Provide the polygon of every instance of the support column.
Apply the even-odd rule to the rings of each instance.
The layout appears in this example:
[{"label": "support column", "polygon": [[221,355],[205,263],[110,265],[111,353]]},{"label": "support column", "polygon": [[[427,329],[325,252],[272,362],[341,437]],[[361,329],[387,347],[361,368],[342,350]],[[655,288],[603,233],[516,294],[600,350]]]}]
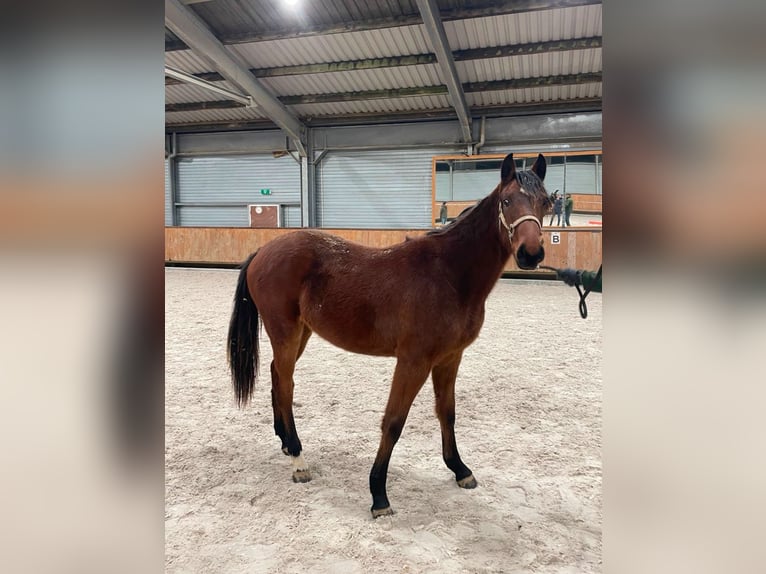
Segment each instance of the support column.
[{"label": "support column", "polygon": [[170,187],[171,213],[171,226],[179,226],[179,221],[178,210],[176,205],[179,196],[178,183],[177,157],[177,135],[174,131],[171,137],[171,149],[167,159],[168,163],[168,174]]},{"label": "support column", "polygon": [[301,157],[301,227],[312,227],[311,222],[311,211],[310,207],[311,201],[311,195],[309,187],[309,172],[312,167],[308,157],[302,156]]},{"label": "support column", "polygon": [[301,172],[301,227],[317,227],[316,208],[315,177],[314,151],[313,130],[308,129],[306,135],[306,156],[300,156]]}]

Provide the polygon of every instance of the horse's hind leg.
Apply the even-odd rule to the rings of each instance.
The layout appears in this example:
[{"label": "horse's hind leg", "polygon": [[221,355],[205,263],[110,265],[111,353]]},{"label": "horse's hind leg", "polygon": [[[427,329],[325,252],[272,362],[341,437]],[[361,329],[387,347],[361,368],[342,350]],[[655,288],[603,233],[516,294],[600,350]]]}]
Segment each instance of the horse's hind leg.
[{"label": "horse's hind leg", "polygon": [[435,394],[435,410],[441,426],[443,458],[448,468],[454,472],[458,486],[465,488],[475,488],[477,483],[470,470],[461,460],[456,443],[454,430],[455,416],[455,382],[462,355],[458,353],[438,365],[434,366],[432,373],[432,378]]},{"label": "horse's hind leg", "polygon": [[293,411],[293,396],[294,384],[293,375],[296,361],[302,353],[312,332],[306,325],[299,325],[286,336],[272,335],[272,346],[274,354],[274,359],[271,364],[272,386],[272,404],[274,412],[274,426],[275,432],[280,438],[282,442],[282,451],[291,457],[293,468],[293,481],[298,482],[308,482],[311,478],[309,470],[302,456],[302,446],[295,425]]},{"label": "horse's hind leg", "polygon": [[[280,408],[277,401],[279,385],[279,375],[275,366],[275,361],[272,360],[270,367],[272,383],[272,389],[271,393],[274,418],[274,426],[275,434],[282,440],[282,450],[285,455],[289,455],[287,441],[287,436],[285,424],[283,420]],[[304,325],[297,354],[296,361],[300,358],[312,333],[309,327]]]}]

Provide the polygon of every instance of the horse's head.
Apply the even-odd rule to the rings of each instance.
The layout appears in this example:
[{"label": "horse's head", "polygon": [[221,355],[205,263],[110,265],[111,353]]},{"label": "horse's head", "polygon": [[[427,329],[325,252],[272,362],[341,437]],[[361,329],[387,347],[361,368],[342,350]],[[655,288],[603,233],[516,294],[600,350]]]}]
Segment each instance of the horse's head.
[{"label": "horse's head", "polygon": [[545,158],[540,154],[531,170],[517,172],[512,154],[508,154],[502,163],[501,172],[501,182],[498,187],[499,203],[498,207],[500,224],[506,231],[512,254],[518,266],[522,269],[535,269],[544,258],[543,237],[541,228],[543,217],[550,209],[550,201],[542,182],[545,176],[546,168]]}]

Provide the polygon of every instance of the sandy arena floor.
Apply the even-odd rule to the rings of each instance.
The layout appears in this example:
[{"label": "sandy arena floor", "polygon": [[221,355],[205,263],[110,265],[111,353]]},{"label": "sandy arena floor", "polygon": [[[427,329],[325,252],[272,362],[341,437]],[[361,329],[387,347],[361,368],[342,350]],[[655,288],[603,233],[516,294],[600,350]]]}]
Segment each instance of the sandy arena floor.
[{"label": "sandy arena floor", "polygon": [[460,490],[441,458],[439,426],[433,411],[433,389],[428,381],[416,400],[392,457],[388,477],[388,495],[396,515],[372,521],[367,477],[378,446],[380,418],[385,405],[395,360],[348,354],[313,335],[296,369],[295,421],[314,480],[305,484],[292,483],[290,459],[282,454],[273,427],[268,370],[272,349],[263,333],[261,362],[267,368],[256,387],[252,405],[241,411],[235,407],[225,356],[225,341],[237,271],[166,269],[166,572],[179,573],[490,573],[585,573],[601,571],[601,294],[588,297],[589,319],[579,318],[576,290],[559,283],[501,280],[487,302],[486,322],[479,338],[465,353],[457,381],[457,442],[463,459],[479,482],[477,490]]}]

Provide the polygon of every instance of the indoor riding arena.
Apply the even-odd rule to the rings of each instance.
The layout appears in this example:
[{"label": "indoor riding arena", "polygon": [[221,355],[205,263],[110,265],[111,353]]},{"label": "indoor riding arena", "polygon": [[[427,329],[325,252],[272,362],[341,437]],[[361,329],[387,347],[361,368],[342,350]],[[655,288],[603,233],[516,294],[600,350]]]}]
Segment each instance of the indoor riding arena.
[{"label": "indoor riding arena", "polygon": [[[166,573],[480,573],[601,573],[601,425],[602,294],[565,283],[560,269],[599,271],[602,253],[601,1],[452,1],[166,0],[165,90],[166,456],[165,529]],[[311,335],[304,350],[288,346],[279,320],[290,320]],[[257,339],[260,370],[252,388],[245,388]],[[454,419],[447,398],[454,382]]]}]

